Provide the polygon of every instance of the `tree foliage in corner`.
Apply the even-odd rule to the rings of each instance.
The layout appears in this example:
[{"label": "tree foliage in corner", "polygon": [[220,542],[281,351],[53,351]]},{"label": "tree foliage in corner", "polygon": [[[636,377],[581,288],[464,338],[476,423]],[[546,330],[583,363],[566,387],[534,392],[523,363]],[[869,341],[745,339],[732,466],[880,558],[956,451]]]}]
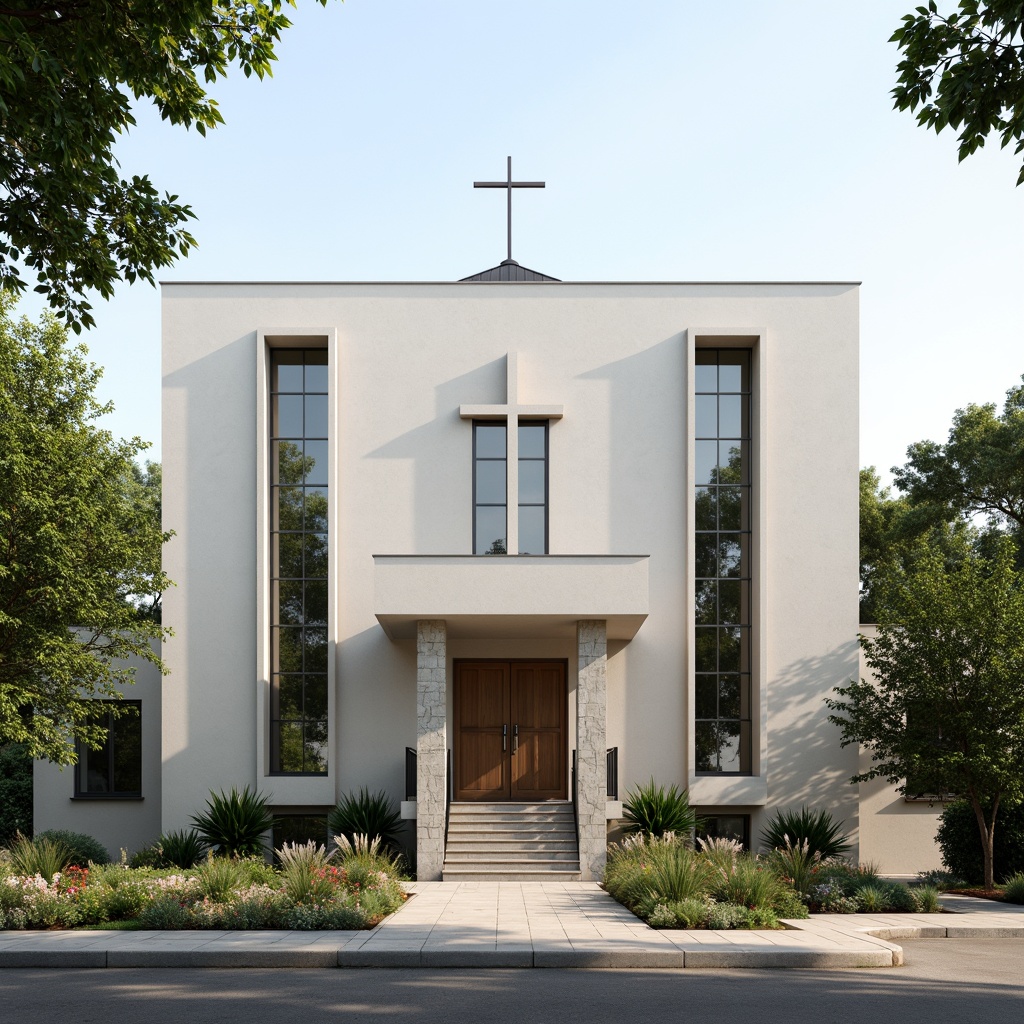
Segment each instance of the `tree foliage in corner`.
[{"label": "tree foliage in corner", "polygon": [[0,296],[0,742],[25,743],[29,753],[64,765],[75,762],[75,739],[96,747],[106,732],[96,716],[95,698],[118,700],[120,683],[132,682],[133,671],[118,660],[137,657],[163,667],[151,644],[168,633],[154,619],[151,606],[168,584],[161,567],[161,548],[169,536],[161,531],[159,504],[133,460],[147,446],[138,439],[118,441],[94,422],[111,409],[93,397],[100,371],[85,361],[85,347],[67,348],[67,333],[49,313],[39,325],[10,319],[11,298]]},{"label": "tree foliage in corner", "polygon": [[[917,8],[915,13],[906,15],[889,41],[896,42],[904,57],[897,66],[897,84],[892,91],[896,109],[916,111],[918,123],[939,132],[948,126],[959,132],[959,157],[961,161],[984,145],[987,135],[998,134],[1002,148],[1015,141],[1014,153],[1024,152],[1024,3],[1019,0],[959,0],[955,13],[940,16],[934,0],[925,5]],[[1023,164],[1016,185],[1024,183]]]},{"label": "tree foliage in corner", "polygon": [[246,76],[271,74],[275,43],[290,23],[281,10],[296,0],[174,0],[124,3],[117,0],[10,0],[0,8],[0,290],[23,292],[27,276],[76,332],[95,323],[84,295],[90,288],[109,299],[117,281],[153,280],[153,271],[186,254],[196,241],[185,227],[193,212],[170,194],[160,195],[146,175],[122,178],[112,151],[116,139],[133,125],[132,100],[151,99],[165,120],[205,132],[223,121],[215,101],[207,96],[204,85],[226,75],[230,64],[237,64]]},{"label": "tree foliage in corner", "polygon": [[871,768],[852,779],[853,783],[882,776],[904,793],[911,778],[916,791],[958,794],[971,802],[984,851],[985,885],[993,886],[993,844],[999,805],[1016,805],[1024,798],[1024,591],[1020,574],[1015,570],[1015,545],[1004,537],[991,560],[970,552],[952,569],[940,552],[931,552],[916,560],[909,571],[894,562],[875,581],[879,622],[876,636],[862,636],[862,647],[874,677],[837,689],[838,698],[825,701],[833,713],[828,718],[842,730],[842,744],[863,743],[872,755]]}]

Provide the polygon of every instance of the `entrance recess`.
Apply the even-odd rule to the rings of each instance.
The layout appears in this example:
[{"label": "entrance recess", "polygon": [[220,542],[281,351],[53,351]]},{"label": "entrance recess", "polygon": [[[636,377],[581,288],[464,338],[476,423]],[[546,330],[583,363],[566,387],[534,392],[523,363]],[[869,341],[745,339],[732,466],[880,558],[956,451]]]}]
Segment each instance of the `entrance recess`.
[{"label": "entrance recess", "polygon": [[566,668],[565,662],[489,661],[456,661],[454,668],[454,796],[455,800],[534,801],[567,799],[567,713]]}]

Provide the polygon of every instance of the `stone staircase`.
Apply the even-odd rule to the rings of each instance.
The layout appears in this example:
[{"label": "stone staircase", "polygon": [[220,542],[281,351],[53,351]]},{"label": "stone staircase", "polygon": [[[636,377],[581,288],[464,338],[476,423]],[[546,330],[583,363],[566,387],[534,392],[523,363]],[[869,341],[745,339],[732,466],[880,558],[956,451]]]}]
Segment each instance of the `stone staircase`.
[{"label": "stone staircase", "polygon": [[450,807],[448,835],[442,876],[444,880],[578,880],[580,876],[579,855],[572,806],[567,800],[537,803],[509,803],[453,802]]}]

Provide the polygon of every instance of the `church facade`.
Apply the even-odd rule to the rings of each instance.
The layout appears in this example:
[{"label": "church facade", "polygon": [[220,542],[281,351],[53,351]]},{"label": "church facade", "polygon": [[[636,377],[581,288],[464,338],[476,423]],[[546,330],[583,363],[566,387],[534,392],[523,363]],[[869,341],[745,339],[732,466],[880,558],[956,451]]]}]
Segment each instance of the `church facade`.
[{"label": "church facade", "polygon": [[[858,673],[858,286],[854,283],[576,283],[556,281],[509,262],[461,283],[176,283],[163,285],[163,466],[167,572],[177,585],[164,598],[169,676],[143,696],[142,720],[155,743],[137,794],[148,807],[103,804],[112,847],[117,820],[157,833],[184,827],[212,789],[250,786],[268,795],[281,821],[319,818],[348,791],[385,789],[413,821],[419,878],[446,875],[446,834],[454,807],[572,808],[581,878],[601,877],[608,832],[630,787],[650,781],[684,788],[713,831],[740,836],[756,848],[759,829],[776,808],[825,807],[857,834],[862,796],[848,780],[858,769],[856,749],[842,749],[822,700]],[[68,777],[42,773],[37,808],[45,817],[67,808]],[[931,866],[917,847],[884,866],[893,872]],[[875,828],[879,853],[893,837]]]}]

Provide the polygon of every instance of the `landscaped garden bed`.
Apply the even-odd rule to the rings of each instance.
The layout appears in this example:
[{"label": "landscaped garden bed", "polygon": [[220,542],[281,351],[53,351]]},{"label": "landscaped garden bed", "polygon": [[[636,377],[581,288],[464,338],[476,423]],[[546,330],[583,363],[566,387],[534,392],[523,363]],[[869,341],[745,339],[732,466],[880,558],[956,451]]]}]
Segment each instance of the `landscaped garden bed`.
[{"label": "landscaped garden bed", "polygon": [[[0,853],[0,929],[107,927],[149,929],[360,929],[372,927],[404,903],[402,859],[381,841],[389,836],[337,833],[333,852],[318,843],[284,844],[275,852],[275,864],[268,863],[263,837],[270,823],[264,799],[248,792],[212,795],[205,812],[193,818],[196,829],[164,836],[129,860],[123,853],[120,863],[108,863],[105,849],[88,836],[63,831],[31,838],[20,837]],[[349,821],[340,811],[331,818],[339,826]],[[360,794],[359,806],[372,802],[371,796]]]},{"label": "landscaped garden bed", "polygon": [[827,812],[802,811],[776,814],[761,836],[768,853],[757,855],[743,850],[738,840],[721,838],[689,839],[700,825],[683,792],[656,786],[653,781],[634,790],[624,805],[628,838],[610,847],[604,884],[609,894],[655,928],[779,929],[782,920],[806,918],[810,913],[907,912],[931,913],[940,911],[939,890],[931,885],[910,886],[883,880],[872,867],[848,863],[841,855],[850,848],[846,838]]}]

